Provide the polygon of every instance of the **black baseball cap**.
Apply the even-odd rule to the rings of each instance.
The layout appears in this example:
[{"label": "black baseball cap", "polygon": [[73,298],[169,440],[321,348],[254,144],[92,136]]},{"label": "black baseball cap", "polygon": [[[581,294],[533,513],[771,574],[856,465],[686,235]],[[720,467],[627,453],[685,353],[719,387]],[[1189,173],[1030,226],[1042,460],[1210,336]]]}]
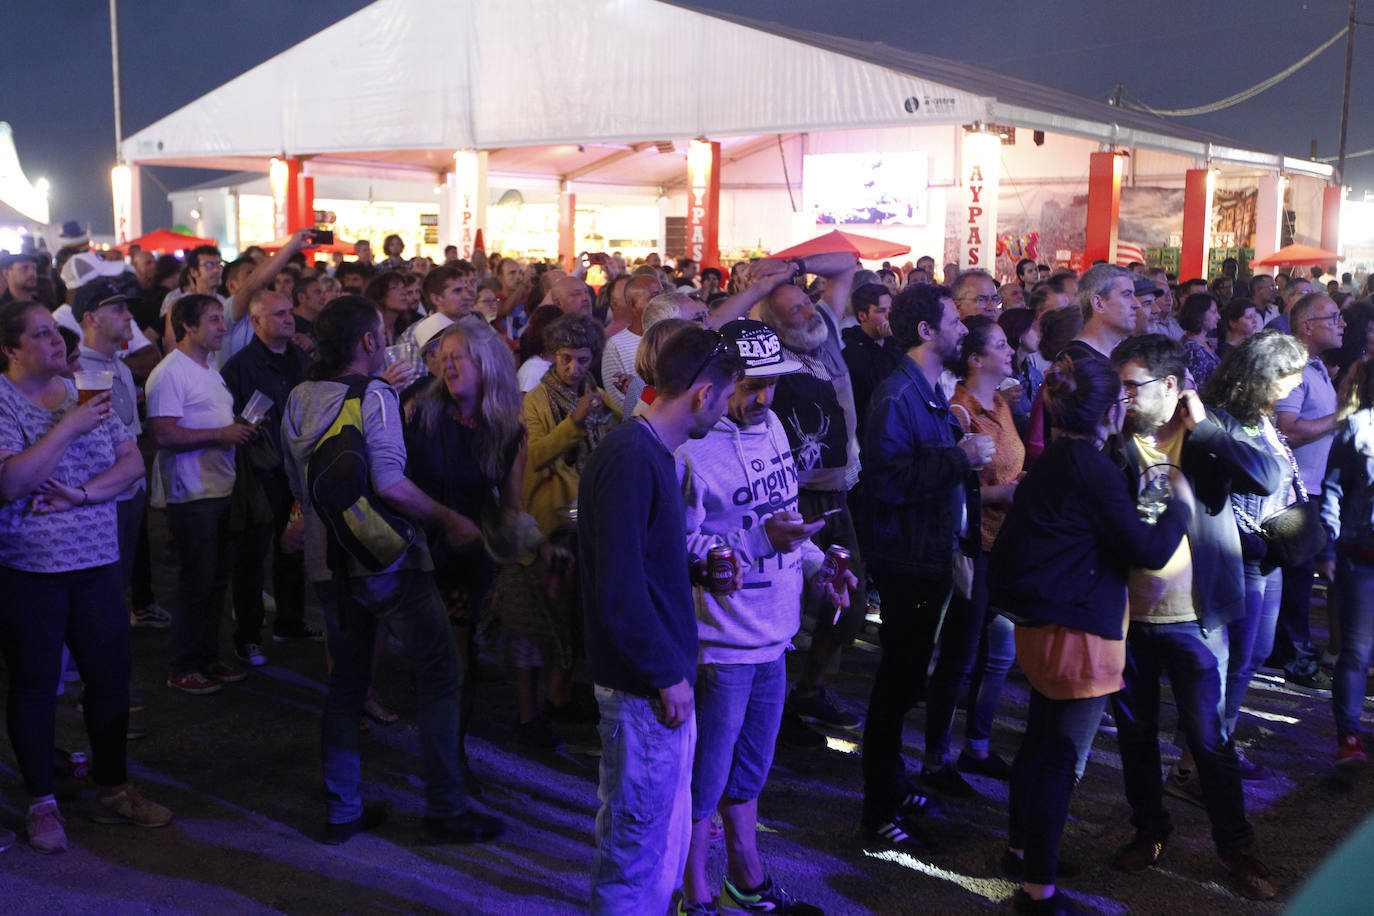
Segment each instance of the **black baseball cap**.
[{"label": "black baseball cap", "polygon": [[77,289],[71,306],[74,319],[80,323],[86,314],[104,306],[136,301],[135,298],[121,292],[118,286],[108,280],[98,279],[86,283]]}]

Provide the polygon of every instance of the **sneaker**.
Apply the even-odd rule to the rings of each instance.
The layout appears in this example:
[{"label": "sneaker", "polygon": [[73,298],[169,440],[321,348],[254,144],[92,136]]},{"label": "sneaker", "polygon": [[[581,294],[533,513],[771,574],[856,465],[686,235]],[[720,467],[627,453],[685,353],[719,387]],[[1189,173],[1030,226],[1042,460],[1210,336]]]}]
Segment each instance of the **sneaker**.
[{"label": "sneaker", "polygon": [[1270,871],[1253,853],[1253,848],[1245,848],[1221,857],[1242,895],[1251,900],[1268,900],[1274,898],[1277,893]]},{"label": "sneaker", "polygon": [[172,621],[171,614],[156,603],[152,603],[143,608],[130,610],[130,625],[134,628],[169,629]]},{"label": "sneaker", "polygon": [[950,797],[964,798],[975,794],[973,787],[962,777],[954,766],[946,765],[937,770],[933,770],[928,767],[924,768],[920,775],[921,783],[933,789],[938,793]]},{"label": "sneaker", "polygon": [[320,628],[303,623],[299,628],[274,630],[273,641],[280,643],[285,643],[295,641],[313,641],[320,642],[326,640],[325,632]]},{"label": "sneaker", "polygon": [[741,891],[727,877],[722,881],[721,905],[726,909],[760,912],[772,912],[802,916],[823,916],[823,911],[818,907],[799,901],[775,882],[771,876],[767,876],[761,886],[750,892]]},{"label": "sneaker", "polygon": [[30,807],[26,820],[27,833],[30,846],[37,852],[45,854],[56,853],[67,850],[67,839],[63,826],[65,819],[59,812],[56,801],[50,800]]},{"label": "sneaker", "polygon": [[192,695],[206,695],[218,693],[222,689],[222,685],[217,681],[213,680],[198,672],[170,676],[166,683],[168,687]]},{"label": "sneaker", "polygon": [[431,842],[438,843],[467,844],[484,842],[497,839],[504,833],[504,824],[497,818],[472,810],[460,814],[447,817],[424,817],[424,824],[426,832]]},{"label": "sneaker", "polygon": [[205,668],[204,673],[212,679],[220,683],[236,683],[245,680],[248,673],[242,669],[221,661],[216,661]]},{"label": "sneaker", "polygon": [[388,810],[383,804],[364,803],[363,813],[353,820],[341,823],[327,823],[324,830],[323,841],[326,845],[341,845],[359,833],[372,830],[382,825],[387,820]]},{"label": "sneaker", "polygon": [[909,819],[921,816],[932,815],[939,813],[939,807],[936,801],[932,797],[915,792],[909,792],[903,799],[897,808],[899,816]]},{"label": "sneaker", "polygon": [[827,746],[826,736],[805,723],[799,715],[785,709],[781,719],[778,735],[778,741],[789,747],[803,749],[821,749]]},{"label": "sneaker", "polygon": [[1013,898],[1013,913],[1029,916],[1076,916],[1087,913],[1062,894],[1058,893],[1041,900],[1033,899],[1024,889],[1016,889]]},{"label": "sneaker", "polygon": [[235,643],[234,652],[237,659],[246,665],[253,667],[260,667],[267,664],[267,659],[263,653],[261,645],[257,643]]},{"label": "sneaker", "polygon": [[1346,734],[1340,741],[1336,766],[1341,767],[1356,767],[1363,766],[1367,761],[1367,756],[1362,744],[1359,734]]},{"label": "sneaker", "polygon": [[114,790],[103,792],[97,797],[92,817],[95,822],[105,824],[131,824],[142,827],[154,828],[167,826],[173,820],[173,814],[169,809],[146,798],[131,784],[127,783]]},{"label": "sneaker", "polygon": [[1307,674],[1297,675],[1285,672],[1285,680],[1289,685],[1311,690],[1315,692],[1329,694],[1332,688],[1332,678],[1323,671],[1318,668]]},{"label": "sneaker", "polygon": [[956,766],[958,770],[964,773],[987,776],[1002,781],[1009,781],[1011,773],[1011,767],[997,752],[989,751],[985,758],[975,757],[966,750],[960,753]]},{"label": "sneaker", "polygon": [[1200,807],[1205,807],[1200,778],[1196,769],[1184,771],[1173,768],[1170,772],[1163,785],[1163,791],[1167,794]]},{"label": "sneaker", "polygon": [[862,838],[865,844],[921,856],[927,855],[935,849],[937,844],[932,837],[920,829],[910,820],[899,814],[877,828],[865,828],[862,832]]},{"label": "sneaker", "polygon": [[1161,858],[1167,846],[1167,839],[1155,838],[1138,832],[1133,840],[1119,848],[1113,858],[1113,864],[1117,869],[1130,874],[1138,874],[1156,864]]},{"label": "sneaker", "polygon": [[827,727],[851,731],[856,730],[862,725],[859,718],[839,708],[828,696],[823,687],[811,696],[802,696],[794,691],[787,704],[793,712],[805,722],[819,724]]},{"label": "sneaker", "polygon": [[529,721],[517,723],[515,730],[518,741],[529,749],[547,751],[555,751],[563,744],[562,740],[553,730],[546,720],[540,716],[536,716]]},{"label": "sneaker", "polygon": [[677,905],[673,912],[673,916],[718,916],[719,911],[714,901],[701,902],[687,901],[684,896],[678,900]]}]

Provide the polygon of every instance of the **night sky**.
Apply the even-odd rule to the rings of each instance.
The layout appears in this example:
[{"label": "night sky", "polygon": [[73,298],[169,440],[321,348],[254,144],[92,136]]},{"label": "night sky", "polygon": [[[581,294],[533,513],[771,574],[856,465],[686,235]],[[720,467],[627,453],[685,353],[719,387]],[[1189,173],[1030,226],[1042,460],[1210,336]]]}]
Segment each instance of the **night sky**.
[{"label": "night sky", "polygon": [[[1122,16],[1146,6],[1052,0],[1032,4],[1010,0],[971,0],[959,5],[871,0],[711,0],[693,5],[950,57],[1103,100],[1117,85],[1154,108],[1179,108],[1209,103],[1249,87],[1297,61],[1343,26],[1349,5],[1341,0],[1257,0],[1244,4],[1214,0],[1156,0],[1142,19]],[[4,44],[0,54],[0,118],[13,126],[21,162],[29,179],[49,178],[54,222],[76,219],[102,234],[112,231],[108,175],[115,158],[108,8],[102,0],[4,0]],[[120,14],[124,131],[127,136],[367,4],[353,0],[239,0],[219,6],[171,0],[122,0]],[[1344,38],[1284,84],[1228,110],[1180,121],[1232,137],[1253,148],[1305,157],[1312,139],[1323,156],[1336,154],[1344,60]],[[1374,147],[1374,129],[1366,100],[1374,88],[1374,25],[1357,29],[1348,150],[1354,152]],[[172,168],[145,169],[144,226],[150,230],[171,218],[164,191],[201,181],[215,173]],[[1357,196],[1374,187],[1374,156],[1349,160],[1347,180]],[[1374,23],[1374,3],[1361,16]]]}]

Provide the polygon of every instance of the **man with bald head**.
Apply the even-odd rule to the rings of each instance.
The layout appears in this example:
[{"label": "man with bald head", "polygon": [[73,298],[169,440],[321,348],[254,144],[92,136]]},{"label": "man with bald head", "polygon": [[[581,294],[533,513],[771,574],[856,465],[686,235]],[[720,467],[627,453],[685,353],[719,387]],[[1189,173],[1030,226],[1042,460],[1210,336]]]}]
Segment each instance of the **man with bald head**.
[{"label": "man with bald head", "polygon": [[557,306],[564,315],[575,314],[590,316],[592,303],[589,288],[581,278],[564,275],[555,280],[550,290],[550,294],[553,304]]},{"label": "man with bald head", "polygon": [[[256,390],[270,397],[271,407],[258,423],[258,435],[240,450],[234,496],[236,502],[264,505],[270,509],[270,516],[255,519],[249,512],[237,548],[232,577],[232,589],[236,624],[233,641],[238,660],[253,667],[265,664],[260,633],[265,613],[263,602],[264,571],[268,554],[272,551],[273,593],[277,607],[274,634],[276,641],[323,638],[322,632],[304,622],[304,580],[301,545],[291,543],[304,533],[302,523],[289,523],[293,500],[286,474],[280,433],[281,421],[290,391],[304,379],[309,357],[292,340],[295,329],[292,299],[267,287],[252,295],[248,318],[254,331],[252,339],[226,363],[221,373],[233,398],[235,415],[240,416]],[[284,549],[283,540],[295,549]]]},{"label": "man with bald head", "polygon": [[639,344],[644,332],[643,321],[645,311],[653,298],[664,291],[656,276],[638,275],[630,278],[624,285],[624,314],[627,326],[609,339],[603,352],[601,377],[606,398],[618,411],[623,411],[626,394],[635,376],[634,363]]},{"label": "man with bald head", "polygon": [[781,283],[757,306],[758,316],[776,332],[783,346],[783,356],[800,362],[803,370],[780,377],[772,408],[786,430],[798,477],[800,512],[808,519],[825,517],[825,525],[812,539],[823,551],[834,545],[847,548],[858,585],[850,590],[848,610],[836,620],[832,615],[817,607],[811,649],[788,703],[781,730],[782,741],[797,746],[824,747],[825,737],[806,725],[807,721],[832,728],[856,729],[859,718],[835,705],[824,689],[824,671],[837,652],[852,640],[867,606],[864,571],[849,505],[849,491],[858,480],[859,464],[856,409],[853,384],[841,350],[839,323],[850,295],[855,266],[853,254],[837,252],[792,260],[793,276],[802,280],[810,273],[826,279],[826,298],[814,304],[801,286],[788,282]]}]

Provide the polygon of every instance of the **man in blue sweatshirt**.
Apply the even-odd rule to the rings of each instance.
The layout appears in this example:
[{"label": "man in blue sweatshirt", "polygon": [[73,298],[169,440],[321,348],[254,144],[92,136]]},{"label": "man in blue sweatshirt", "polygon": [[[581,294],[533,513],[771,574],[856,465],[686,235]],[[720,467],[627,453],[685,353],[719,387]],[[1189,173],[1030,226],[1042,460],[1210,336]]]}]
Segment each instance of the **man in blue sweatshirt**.
[{"label": "man in blue sweatshirt", "polygon": [[691,766],[696,736],[693,687],[697,671],[698,642],[686,543],[684,509],[672,453],[690,438],[703,438],[723,413],[742,365],[734,348],[718,332],[690,327],[668,339],[655,363],[656,400],[638,422],[624,423],[606,436],[584,466],[579,489],[579,565],[586,624],[586,650],[601,715],[599,730],[603,748],[591,883],[592,914],[661,913],[667,909],[682,868],[688,841]]},{"label": "man in blue sweatshirt", "polygon": [[[686,507],[688,553],[702,560],[719,543],[731,547],[742,570],[741,588],[724,595],[697,588],[696,603],[700,659],[695,697],[698,735],[691,780],[692,838],[677,916],[710,916],[717,912],[706,871],[712,811],[719,809],[724,825],[729,860],[721,892],[722,907],[801,914],[821,911],[796,900],[765,873],[755,843],[758,799],[769,771],[786,695],[785,655],[800,625],[803,579],[818,575],[824,554],[810,539],[824,525],[823,519],[806,520],[798,510],[798,479],[786,432],[770,406],[780,377],[803,367],[784,350],[776,332],[759,321],[735,320],[720,329],[746,362],[745,376],[736,382],[726,412],[703,439],[688,441],[675,454]],[[850,572],[837,595],[828,583],[813,582],[832,608],[847,606]]]}]

